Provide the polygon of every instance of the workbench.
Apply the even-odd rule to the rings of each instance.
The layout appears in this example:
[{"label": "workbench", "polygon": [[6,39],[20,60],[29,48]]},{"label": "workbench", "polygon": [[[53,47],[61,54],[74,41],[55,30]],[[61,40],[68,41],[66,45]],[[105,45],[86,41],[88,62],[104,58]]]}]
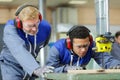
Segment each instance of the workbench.
[{"label": "workbench", "polygon": [[105,71],[99,70],[74,70],[70,71],[67,73],[52,73],[46,74],[45,78],[49,80],[49,79],[52,80],[120,80],[120,70],[114,69],[116,70],[103,70]]}]

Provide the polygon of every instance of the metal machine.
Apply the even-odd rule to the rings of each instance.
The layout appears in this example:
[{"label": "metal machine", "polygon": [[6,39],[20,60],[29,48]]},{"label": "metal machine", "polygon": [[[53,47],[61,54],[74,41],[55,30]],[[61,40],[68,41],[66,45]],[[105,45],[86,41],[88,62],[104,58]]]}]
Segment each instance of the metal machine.
[{"label": "metal machine", "polygon": [[110,52],[112,48],[112,42],[114,42],[114,37],[110,35],[112,34],[109,32],[108,32],[102,35],[97,36],[95,40],[96,44],[96,47],[95,47],[92,49],[96,52]]},{"label": "metal machine", "polygon": [[[114,37],[113,35],[112,37],[110,32],[108,32],[102,35],[97,36],[95,40],[96,44],[96,45],[97,46],[92,49],[96,52],[108,52],[109,53],[110,52],[112,48],[112,44],[114,41]],[[102,53],[102,69],[104,69],[104,62],[103,64],[104,61],[104,57]]]}]

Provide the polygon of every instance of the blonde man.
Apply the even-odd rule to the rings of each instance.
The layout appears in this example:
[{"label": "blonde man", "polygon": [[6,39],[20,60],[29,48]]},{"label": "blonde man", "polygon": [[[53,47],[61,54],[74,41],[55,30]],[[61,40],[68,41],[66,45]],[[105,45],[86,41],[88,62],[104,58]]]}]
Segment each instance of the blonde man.
[{"label": "blonde man", "polygon": [[13,20],[9,20],[6,24],[4,29],[4,33],[3,38],[4,44],[3,48],[1,52],[0,59],[1,64],[2,80],[27,80],[25,79],[34,80],[36,79],[34,78],[42,75],[47,72],[51,72],[53,71],[53,67],[47,66],[40,68],[40,67],[36,60],[37,55],[41,48],[45,46],[48,42],[50,37],[51,31],[51,27],[49,23],[45,20],[42,20],[42,18],[40,14],[38,9],[35,6],[31,5],[22,5],[17,9],[16,14],[15,12],[16,18]]}]

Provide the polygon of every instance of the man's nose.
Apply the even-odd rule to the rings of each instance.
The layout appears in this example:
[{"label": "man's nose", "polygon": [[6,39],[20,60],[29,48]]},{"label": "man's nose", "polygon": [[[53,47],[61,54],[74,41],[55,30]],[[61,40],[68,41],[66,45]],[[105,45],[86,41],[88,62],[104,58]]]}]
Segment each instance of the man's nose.
[{"label": "man's nose", "polygon": [[85,49],[87,48],[81,47],[81,51],[83,51],[83,52],[87,50]]},{"label": "man's nose", "polygon": [[37,27],[32,27],[32,30],[35,31],[37,30]]}]

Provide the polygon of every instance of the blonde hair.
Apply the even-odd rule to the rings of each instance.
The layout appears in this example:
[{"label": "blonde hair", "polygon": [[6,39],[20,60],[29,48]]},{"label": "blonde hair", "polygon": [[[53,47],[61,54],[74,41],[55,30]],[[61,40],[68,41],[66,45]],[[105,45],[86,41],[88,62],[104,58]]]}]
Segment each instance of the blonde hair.
[{"label": "blonde hair", "polygon": [[30,6],[26,6],[28,7],[23,8],[20,12],[18,16],[20,19],[20,20],[24,21],[25,20],[29,20],[38,19],[39,17],[39,12],[37,8]]}]

